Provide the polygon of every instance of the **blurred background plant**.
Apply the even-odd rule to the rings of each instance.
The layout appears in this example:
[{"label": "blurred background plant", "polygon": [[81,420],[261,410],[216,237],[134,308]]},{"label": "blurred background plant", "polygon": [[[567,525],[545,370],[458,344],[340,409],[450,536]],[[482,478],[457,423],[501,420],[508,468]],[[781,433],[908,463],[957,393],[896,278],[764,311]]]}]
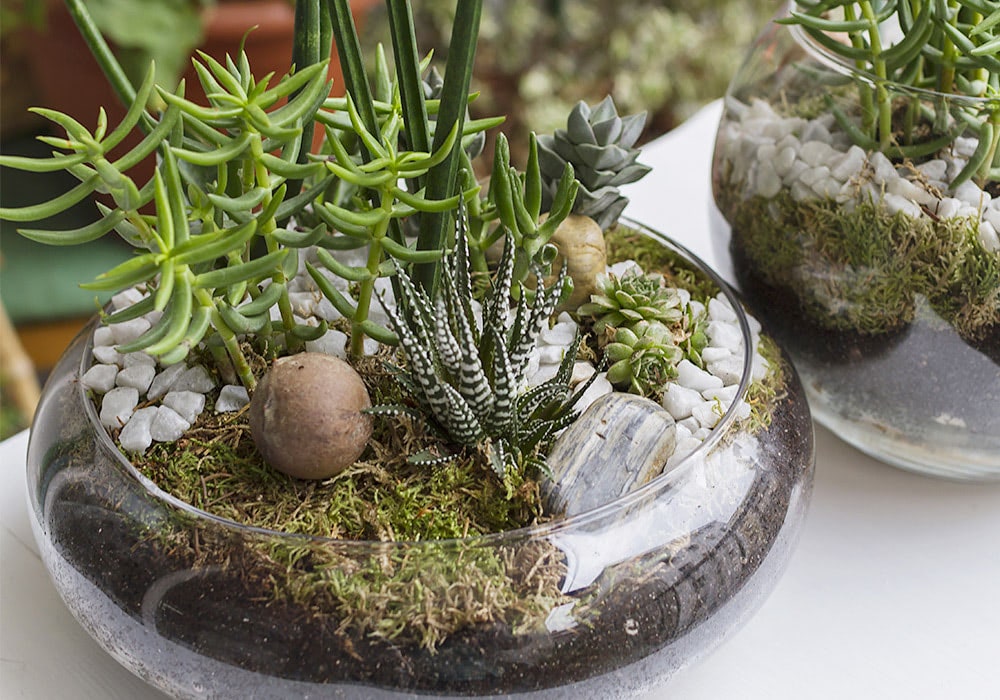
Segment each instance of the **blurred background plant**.
[{"label": "blurred background plant", "polygon": [[[756,31],[777,9],[773,0],[621,0],[615,3],[573,0],[488,0],[484,9],[473,88],[483,91],[472,116],[503,113],[509,116],[503,130],[512,144],[528,144],[527,131],[550,132],[562,126],[570,109],[580,100],[593,103],[610,94],[621,113],[650,112],[642,142],[662,134],[686,119],[705,103],[722,96]],[[427,0],[414,5],[414,18],[423,51],[434,50],[443,61],[455,6],[453,0]],[[367,41],[386,40],[389,22],[383,9],[376,7],[366,26]],[[513,153],[514,159],[523,163],[525,153]]]}]

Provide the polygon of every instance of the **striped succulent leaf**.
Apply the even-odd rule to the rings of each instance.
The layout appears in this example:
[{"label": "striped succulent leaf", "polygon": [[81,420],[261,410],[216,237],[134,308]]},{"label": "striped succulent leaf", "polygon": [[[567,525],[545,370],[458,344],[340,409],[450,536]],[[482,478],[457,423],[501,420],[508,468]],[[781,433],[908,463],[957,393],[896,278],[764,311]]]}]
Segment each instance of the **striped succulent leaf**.
[{"label": "striped succulent leaf", "polygon": [[[458,224],[454,251],[443,259],[434,301],[409,278],[409,270],[399,267],[400,310],[383,304],[406,360],[406,367],[399,369],[400,386],[409,392],[450,442],[467,446],[477,444],[489,454],[492,467],[502,479],[512,468],[522,472],[527,466],[540,464],[539,452],[557,431],[573,420],[572,405],[579,394],[573,394],[569,382],[580,339],[566,355],[555,378],[526,392],[521,390],[522,377],[541,330],[547,325],[560,297],[566,278],[563,270],[551,286],[540,285],[534,294],[520,294],[511,323],[511,293],[515,256],[513,237],[507,232],[505,251],[479,319],[473,311],[473,296],[464,223]],[[394,406],[372,411],[386,414],[399,409]]]}]

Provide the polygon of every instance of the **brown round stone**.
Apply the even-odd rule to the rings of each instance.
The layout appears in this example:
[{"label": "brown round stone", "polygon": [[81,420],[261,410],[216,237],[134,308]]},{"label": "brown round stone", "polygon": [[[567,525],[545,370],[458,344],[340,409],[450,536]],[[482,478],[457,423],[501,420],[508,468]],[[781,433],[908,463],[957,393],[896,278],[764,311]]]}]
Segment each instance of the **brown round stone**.
[{"label": "brown round stone", "polygon": [[260,381],[252,397],[248,414],[252,436],[264,459],[274,468],[293,477],[307,479],[324,479],[339,473],[356,461],[363,451],[371,434],[371,417],[361,411],[372,404],[361,377],[347,362],[326,354],[304,352],[276,360]]}]

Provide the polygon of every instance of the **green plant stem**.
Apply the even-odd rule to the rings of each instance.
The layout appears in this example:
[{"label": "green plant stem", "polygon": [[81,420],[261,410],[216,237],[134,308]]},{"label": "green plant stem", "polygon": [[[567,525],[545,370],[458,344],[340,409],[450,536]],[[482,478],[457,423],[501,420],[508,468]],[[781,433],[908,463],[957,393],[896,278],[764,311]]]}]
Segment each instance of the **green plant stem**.
[{"label": "green plant stem", "polygon": [[[123,105],[127,108],[135,102],[137,92],[99,30],[86,7],[84,0],[65,0],[66,7],[91,52]],[[145,133],[149,133],[156,126],[156,120],[147,112],[143,112],[138,125]]]},{"label": "green plant stem", "polygon": [[[955,63],[958,54],[954,43],[946,33],[943,33],[941,50],[942,54],[942,63],[938,78],[937,90],[942,93],[949,94],[953,92],[956,72]],[[952,25],[956,24],[958,20],[957,12],[954,12],[956,6],[954,2],[950,1],[948,5],[949,10],[953,12]]]},{"label": "green plant stem", "polygon": [[420,73],[420,64],[410,3],[405,0],[387,0],[392,41],[406,135],[411,150],[430,153],[431,145],[428,129],[428,120]]},{"label": "green plant stem", "polygon": [[[251,394],[256,385],[256,381],[246,357],[241,348],[237,335],[228,325],[217,310],[217,300],[208,289],[196,289],[194,293],[195,300],[201,307],[211,308],[211,323],[222,342],[229,360],[240,382]],[[211,350],[219,366],[224,366],[216,350]],[[189,269],[187,272],[193,283],[194,275]]]},{"label": "green plant stem", "polygon": [[981,187],[985,185],[990,179],[992,170],[996,163],[1000,149],[1000,109],[995,109],[990,113],[989,122],[993,126],[992,133],[992,140],[988,154],[976,175],[976,179]]},{"label": "green plant stem", "polygon": [[[296,70],[301,70],[306,67],[326,60],[330,57],[331,43],[331,23],[329,14],[322,8],[322,0],[297,0],[295,6],[295,20],[292,62]],[[307,163],[315,127],[315,120],[309,118],[302,126],[301,146],[296,161],[301,164]],[[288,194],[292,198],[301,191],[302,180],[294,180],[288,182]],[[297,92],[289,96],[290,100],[297,96]]]},{"label": "green plant stem", "polygon": [[[434,151],[441,147],[454,126],[458,124],[458,134],[462,133],[472,75],[482,10],[482,0],[458,0],[433,144]],[[428,172],[426,182],[426,197],[432,200],[447,198],[455,193],[462,148],[461,139],[457,139],[448,157]],[[447,243],[447,234],[450,215],[446,213],[424,213],[421,217],[417,245],[418,250],[441,250]],[[415,280],[432,298],[438,272],[438,264],[426,263],[416,266]]]},{"label": "green plant stem", "polygon": [[876,78],[876,96],[878,127],[878,138],[881,150],[885,152],[891,144],[892,126],[891,100],[886,85],[888,80],[886,62],[881,58],[882,50],[881,37],[877,18],[874,10],[870,2],[864,1],[860,5],[864,19],[868,21],[870,26],[868,31],[870,45],[872,68]]},{"label": "green plant stem", "polygon": [[[298,352],[304,345],[303,341],[294,336],[291,332],[295,325],[294,314],[288,294],[286,277],[283,268],[279,265],[271,277],[273,283],[282,284],[285,288],[278,300],[278,305],[287,346],[290,352]],[[262,209],[267,210],[272,200],[273,195],[270,189],[270,175],[267,169],[262,163],[263,147],[261,137],[251,140],[251,149],[254,166],[254,184],[264,188],[265,192]],[[278,251],[280,246],[273,234],[277,227],[275,220],[271,217],[266,220],[258,220],[258,232],[264,239],[268,254]]]},{"label": "green plant stem", "polygon": [[365,334],[361,328],[361,324],[367,319],[370,311],[375,281],[379,274],[379,268],[384,259],[382,241],[388,231],[390,219],[388,215],[392,211],[393,199],[391,192],[382,192],[381,197],[381,208],[388,213],[384,223],[379,225],[372,233],[369,245],[369,252],[366,264],[369,276],[360,283],[355,314],[352,320],[350,354],[352,358],[359,358],[363,356]]},{"label": "green plant stem", "polygon": [[[346,90],[352,96],[363,124],[370,133],[378,133],[377,121],[370,87],[362,58],[360,43],[350,6],[349,0],[326,0],[328,14],[330,18],[333,35],[336,39],[337,50]],[[366,162],[370,156],[363,150]]]}]

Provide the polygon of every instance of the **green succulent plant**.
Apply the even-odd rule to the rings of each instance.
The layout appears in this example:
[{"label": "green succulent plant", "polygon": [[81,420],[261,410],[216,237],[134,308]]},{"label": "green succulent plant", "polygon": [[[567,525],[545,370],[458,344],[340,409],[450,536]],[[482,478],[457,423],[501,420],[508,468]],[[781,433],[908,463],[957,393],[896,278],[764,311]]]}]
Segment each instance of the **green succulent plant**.
[{"label": "green succulent plant", "polygon": [[599,334],[621,327],[629,327],[644,321],[669,325],[680,321],[684,315],[680,296],[676,290],[665,286],[662,276],[658,274],[645,275],[632,268],[622,276],[601,273],[597,277],[598,292],[591,295],[591,301],[580,306],[577,311],[579,315],[595,318],[594,330]]},{"label": "green succulent plant", "polygon": [[[800,0],[784,23],[799,25],[813,40],[865,74],[855,81],[861,104],[861,124],[856,124],[826,96],[834,117],[856,144],[867,150],[879,150],[893,157],[918,159],[950,145],[961,132],[970,129],[977,134],[979,146],[965,168],[952,179],[953,188],[974,177],[980,184],[1000,178],[1000,32],[1000,7],[987,0],[817,0]],[[979,103],[958,103],[944,98],[935,100],[933,113],[924,113],[916,95],[904,106],[888,88],[889,81],[942,94],[957,94],[980,99]],[[889,34],[898,22],[898,39]]]},{"label": "green succulent plant", "polygon": [[642,131],[646,117],[645,112],[625,117],[619,117],[612,98],[608,96],[593,109],[581,101],[573,109],[568,117],[566,129],[558,129],[551,135],[538,137],[538,158],[543,180],[543,203],[548,204],[554,199],[559,180],[567,164],[571,165],[580,185],[572,213],[592,217],[605,230],[618,220],[628,201],[618,189],[621,185],[635,182],[650,171],[649,167],[636,162],[640,150],[634,146]]},{"label": "green succulent plant", "polygon": [[630,326],[617,328],[611,340],[605,347],[605,354],[610,365],[607,372],[607,379],[617,388],[641,395],[648,396],[654,394],[658,387],[662,387],[669,379],[677,376],[676,366],[684,357],[684,351],[676,344],[670,328],[658,322],[640,321]]},{"label": "green succulent plant", "polygon": [[[503,254],[479,320],[472,309],[472,287],[466,235],[467,217],[460,217],[455,249],[442,260],[442,283],[433,299],[410,279],[408,272],[399,270],[401,301],[411,311],[405,317],[386,303],[385,308],[406,359],[405,368],[398,369],[398,379],[420,408],[418,416],[428,415],[450,443],[483,449],[500,479],[524,474],[530,466],[545,471],[544,450],[556,432],[577,418],[572,408],[589,383],[574,392],[569,383],[580,340],[579,335],[563,360],[555,377],[525,391],[524,374],[541,330],[546,327],[561,295],[566,278],[562,273],[551,286],[540,286],[530,300],[522,294],[512,310],[511,296],[514,268],[514,240],[507,234]],[[370,412],[383,415],[415,412],[409,406],[398,404],[373,407]],[[424,452],[410,458],[418,462],[432,462],[450,459],[452,455]],[[542,269],[535,267],[536,278],[542,279]]]}]

